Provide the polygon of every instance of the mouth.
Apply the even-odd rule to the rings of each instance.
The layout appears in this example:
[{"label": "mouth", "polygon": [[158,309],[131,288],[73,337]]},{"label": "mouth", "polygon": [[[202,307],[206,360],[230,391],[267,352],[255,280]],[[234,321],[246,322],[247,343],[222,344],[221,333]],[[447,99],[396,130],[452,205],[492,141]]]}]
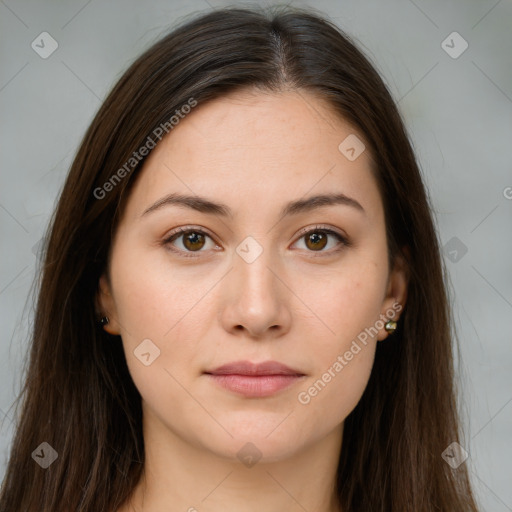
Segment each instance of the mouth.
[{"label": "mouth", "polygon": [[305,374],[297,370],[275,361],[267,361],[259,364],[246,361],[238,361],[233,363],[229,363],[213,370],[204,372],[211,380],[221,387],[237,394],[250,398],[261,398],[271,396],[284,389],[305,378]]}]

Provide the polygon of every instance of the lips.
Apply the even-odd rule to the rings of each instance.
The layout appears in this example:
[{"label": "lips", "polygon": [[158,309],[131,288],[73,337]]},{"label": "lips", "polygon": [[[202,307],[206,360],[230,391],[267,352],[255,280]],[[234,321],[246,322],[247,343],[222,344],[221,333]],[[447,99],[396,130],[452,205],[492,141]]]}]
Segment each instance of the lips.
[{"label": "lips", "polygon": [[260,363],[253,363],[249,361],[237,361],[223,365],[211,371],[204,372],[213,375],[234,375],[257,376],[280,375],[290,375],[301,376],[305,375],[301,372],[276,361],[267,361]]},{"label": "lips", "polygon": [[268,361],[261,363],[254,363],[247,361],[239,361],[223,365],[213,370],[205,372],[206,376],[222,388],[238,395],[242,395],[246,398],[262,398],[269,397],[303,379],[306,375],[301,372],[276,361]]}]

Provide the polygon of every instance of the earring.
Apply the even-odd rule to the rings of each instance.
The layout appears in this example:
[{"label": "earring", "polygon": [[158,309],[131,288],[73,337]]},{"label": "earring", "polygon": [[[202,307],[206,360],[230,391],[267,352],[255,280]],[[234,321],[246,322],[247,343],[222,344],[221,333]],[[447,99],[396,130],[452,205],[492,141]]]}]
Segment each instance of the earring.
[{"label": "earring", "polygon": [[105,316],[103,317],[99,320],[99,323],[103,326],[108,324],[109,322],[109,321],[108,317]]},{"label": "earring", "polygon": [[389,334],[393,334],[397,327],[397,322],[395,321],[389,320],[385,325],[385,329]]}]

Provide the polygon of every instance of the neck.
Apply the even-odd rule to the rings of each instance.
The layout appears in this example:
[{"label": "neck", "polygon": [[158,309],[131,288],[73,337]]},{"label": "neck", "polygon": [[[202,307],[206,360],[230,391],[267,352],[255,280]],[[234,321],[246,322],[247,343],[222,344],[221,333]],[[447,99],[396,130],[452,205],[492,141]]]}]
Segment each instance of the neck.
[{"label": "neck", "polygon": [[326,437],[317,440],[308,446],[298,447],[290,456],[271,461],[264,457],[252,466],[249,458],[246,465],[236,458],[229,458],[188,442],[153,417],[147,422],[149,412],[145,410],[144,421],[145,462],[143,474],[130,499],[118,512],[155,512],[159,511],[218,512],[233,510],[240,512],[276,512],[284,510],[291,512],[340,512],[336,490],[336,474],[341,446],[343,425],[332,431]]}]

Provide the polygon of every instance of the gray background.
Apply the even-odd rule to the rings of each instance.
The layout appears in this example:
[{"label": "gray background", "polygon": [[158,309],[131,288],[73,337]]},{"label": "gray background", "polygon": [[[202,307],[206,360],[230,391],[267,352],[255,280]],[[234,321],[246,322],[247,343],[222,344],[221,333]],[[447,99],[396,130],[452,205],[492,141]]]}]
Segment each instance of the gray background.
[{"label": "gray background", "polygon": [[[512,511],[512,376],[512,321],[511,218],[512,208],[512,3],[508,0],[462,1],[393,0],[389,2],[324,0],[316,2],[291,2],[298,6],[312,6],[325,13],[353,37],[381,73],[397,102],[406,122],[431,197],[450,278],[456,325],[461,344],[460,387],[464,402],[463,415],[467,436],[463,445],[469,453],[468,467],[484,511]],[[7,450],[12,436],[13,398],[18,393],[28,330],[32,321],[33,305],[30,293],[35,278],[37,249],[78,144],[108,90],[135,57],[188,14],[230,4],[215,0],[138,2],[134,1],[24,1],[0,0],[0,103],[1,127],[0,220],[1,235],[0,304],[1,308],[0,379],[0,477],[4,475]],[[40,57],[30,45],[45,30],[58,42],[58,48],[47,60]],[[454,30],[470,45],[457,59],[450,56],[441,45]]]}]

